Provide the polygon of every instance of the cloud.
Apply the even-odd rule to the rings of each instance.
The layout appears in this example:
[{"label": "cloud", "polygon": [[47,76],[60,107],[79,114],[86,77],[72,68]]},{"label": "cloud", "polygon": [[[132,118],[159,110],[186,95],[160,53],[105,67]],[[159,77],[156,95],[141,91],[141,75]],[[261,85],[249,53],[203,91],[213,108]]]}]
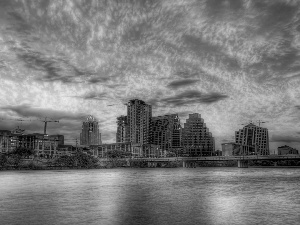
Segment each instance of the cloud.
[{"label": "cloud", "polygon": [[47,117],[57,120],[65,119],[63,120],[81,120],[87,115],[80,113],[76,113],[64,111],[54,110],[55,109],[39,108],[31,107],[30,105],[26,104],[21,104],[23,105],[1,107],[0,109],[16,113],[16,115],[22,118],[25,117],[43,118]]},{"label": "cloud", "polygon": [[298,136],[291,136],[277,135],[273,135],[270,141],[271,142],[284,142],[288,143],[293,142],[300,142],[300,136],[296,137]]},{"label": "cloud", "polygon": [[29,69],[40,71],[44,72],[44,76],[35,77],[36,80],[41,81],[51,82],[60,81],[64,83],[78,83],[85,82],[94,84],[95,83],[104,83],[111,79],[111,77],[106,77],[96,76],[96,72],[85,69],[82,69],[77,66],[71,64],[65,57],[49,56],[41,52],[33,50],[28,44],[22,42],[21,47],[13,47],[11,48],[16,54],[19,60],[25,63],[25,66]]},{"label": "cloud", "polygon": [[193,91],[195,90],[191,91],[186,91],[182,93],[176,95],[172,97],[164,98],[159,101],[162,103],[172,105],[178,107],[180,106],[193,104],[200,103],[209,104],[228,98],[228,96],[223,94],[212,92],[214,93],[209,93],[205,94],[199,91]]},{"label": "cloud", "polygon": [[107,100],[109,98],[107,94],[105,93],[90,92],[81,96],[68,96],[70,97],[79,98],[87,100]]},{"label": "cloud", "polygon": [[166,86],[172,89],[176,89],[180,87],[187,86],[197,83],[200,80],[187,79],[183,80],[179,80],[171,82]]}]

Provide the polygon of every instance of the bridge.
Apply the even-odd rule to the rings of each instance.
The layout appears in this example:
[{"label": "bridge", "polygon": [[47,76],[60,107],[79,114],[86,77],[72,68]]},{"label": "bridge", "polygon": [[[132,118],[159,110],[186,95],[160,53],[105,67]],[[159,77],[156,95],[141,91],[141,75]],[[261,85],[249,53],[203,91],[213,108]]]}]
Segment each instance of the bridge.
[{"label": "bridge", "polygon": [[[241,168],[247,168],[248,166],[248,161],[251,160],[270,160],[274,161],[283,160],[300,160],[300,155],[244,155],[246,156],[240,155],[242,156],[220,156],[188,157],[172,157],[150,158],[146,158],[142,157],[138,158],[131,158],[131,160],[136,161],[140,161],[147,162],[149,167],[156,167],[158,162],[169,162],[182,161],[183,168],[184,167],[196,167],[196,163],[202,161],[237,161],[238,163],[238,167]],[[106,161],[107,159],[102,158],[100,161]],[[127,160],[129,160],[128,157]]]}]

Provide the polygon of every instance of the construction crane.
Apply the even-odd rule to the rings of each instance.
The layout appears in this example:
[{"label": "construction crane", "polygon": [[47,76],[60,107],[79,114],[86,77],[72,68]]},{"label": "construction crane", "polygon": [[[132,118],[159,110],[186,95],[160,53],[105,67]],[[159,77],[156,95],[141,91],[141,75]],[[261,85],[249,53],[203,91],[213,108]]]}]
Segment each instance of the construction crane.
[{"label": "construction crane", "polygon": [[47,120],[47,118],[46,116],[44,120],[40,119],[41,120],[32,119],[34,120],[30,119],[25,119],[27,120],[23,119],[8,119],[0,118],[1,120],[5,120],[20,121],[39,121],[44,122],[44,135],[46,135],[47,123],[50,122],[56,122],[60,123],[59,122],[58,120]]},{"label": "construction crane", "polygon": [[47,118],[46,116],[44,120],[38,120],[44,122],[44,135],[46,135],[47,123],[50,122],[55,122],[59,123],[59,121],[57,120],[47,120]]},{"label": "construction crane", "polygon": [[253,123],[251,124],[255,123],[251,120],[247,123],[241,124],[239,125],[247,125]]}]

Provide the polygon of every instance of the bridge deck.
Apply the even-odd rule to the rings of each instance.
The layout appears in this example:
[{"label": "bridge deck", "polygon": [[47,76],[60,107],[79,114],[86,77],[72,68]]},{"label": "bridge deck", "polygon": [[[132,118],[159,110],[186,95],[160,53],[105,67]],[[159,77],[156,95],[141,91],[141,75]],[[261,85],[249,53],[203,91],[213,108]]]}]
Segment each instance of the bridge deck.
[{"label": "bridge deck", "polygon": [[[138,161],[159,162],[174,161],[230,161],[235,160],[233,161],[240,160],[283,160],[300,159],[300,155],[269,155],[265,156],[261,155],[248,155],[246,156],[217,156],[197,157],[172,157],[152,158],[122,158],[126,160],[130,159]],[[100,158],[100,160],[105,161],[109,159],[104,158]]]}]

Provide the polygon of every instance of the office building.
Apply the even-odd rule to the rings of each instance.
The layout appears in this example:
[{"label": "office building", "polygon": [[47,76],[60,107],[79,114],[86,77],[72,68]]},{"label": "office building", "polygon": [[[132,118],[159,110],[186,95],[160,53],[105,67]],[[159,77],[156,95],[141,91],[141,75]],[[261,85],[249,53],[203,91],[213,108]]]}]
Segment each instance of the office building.
[{"label": "office building", "polygon": [[235,132],[235,143],[240,145],[241,149],[241,154],[246,155],[269,155],[269,142],[268,129],[263,127],[257,126],[252,123],[249,123],[249,124],[245,126],[241,129],[240,130]]},{"label": "office building", "polygon": [[181,129],[180,120],[177,114],[170,114],[172,115],[167,115],[155,117],[152,117],[151,121],[150,138],[150,143],[159,146],[159,147],[162,151],[166,151],[168,152],[170,151],[176,153],[181,147]]},{"label": "office building", "polygon": [[182,144],[184,153],[189,156],[210,156],[214,154],[215,148],[214,138],[213,138],[212,134],[206,126],[203,119],[200,114],[196,113],[192,114],[189,114],[189,117],[184,124],[184,126],[182,129]]},{"label": "office building", "polygon": [[83,122],[82,127],[82,131],[80,134],[80,145],[87,145],[85,146],[93,145],[97,145],[101,144],[101,135],[99,131],[99,125],[95,118],[91,115],[87,117],[88,118],[84,121]]},{"label": "office building", "polygon": [[129,126],[127,120],[127,116],[119,116],[121,117],[117,117],[117,127],[116,142],[119,143],[129,142]]},{"label": "office building", "polygon": [[149,134],[150,132],[150,123],[152,115],[152,109],[151,105],[146,104],[144,101],[136,99],[132,100],[130,100],[127,105],[127,120],[129,128],[129,142],[136,144],[142,144],[140,145],[148,144],[150,140]]}]

